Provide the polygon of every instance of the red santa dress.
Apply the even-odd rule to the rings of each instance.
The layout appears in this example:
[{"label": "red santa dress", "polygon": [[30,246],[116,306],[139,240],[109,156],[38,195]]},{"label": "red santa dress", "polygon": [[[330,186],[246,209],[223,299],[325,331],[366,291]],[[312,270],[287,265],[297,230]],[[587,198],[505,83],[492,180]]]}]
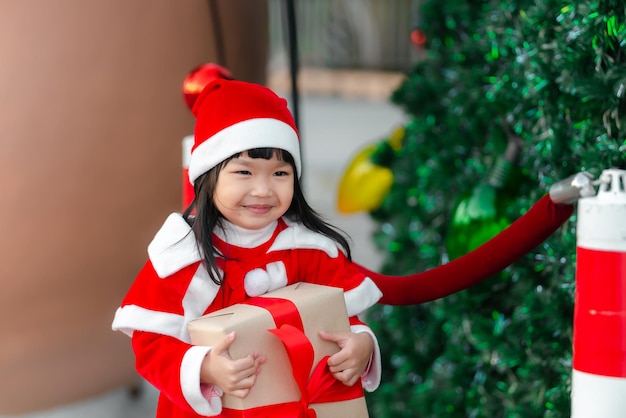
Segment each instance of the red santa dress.
[{"label": "red santa dress", "polygon": [[131,337],[138,373],[160,391],[157,418],[188,418],[204,416],[219,416],[222,409],[220,389],[200,382],[200,366],[211,347],[191,345],[187,329],[188,322],[205,314],[243,301],[249,297],[298,282],[306,282],[343,288],[352,331],[370,333],[375,340],[375,352],[361,380],[365,390],[372,391],[379,387],[381,372],[380,352],[376,338],[369,328],[357,318],[383,296],[377,286],[348,259],[334,241],[301,225],[282,218],[260,231],[245,230],[227,222],[224,230],[218,229],[214,234],[214,244],[225,257],[218,260],[221,271],[226,279],[223,285],[217,285],[210,278],[201,260],[193,232],[181,215],[176,213],[169,216],[148,247],[149,258],[116,312],[112,328],[122,331]]}]

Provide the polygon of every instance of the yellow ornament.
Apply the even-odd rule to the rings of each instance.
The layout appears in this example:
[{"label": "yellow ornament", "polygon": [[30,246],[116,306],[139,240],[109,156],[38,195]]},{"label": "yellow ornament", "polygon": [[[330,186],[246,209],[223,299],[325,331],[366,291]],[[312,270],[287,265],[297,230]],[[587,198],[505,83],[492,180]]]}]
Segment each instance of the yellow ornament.
[{"label": "yellow ornament", "polygon": [[353,213],[361,211],[369,211],[378,208],[389,191],[393,183],[393,175],[391,169],[374,164],[370,158],[377,148],[376,144],[367,146],[357,153],[344,172],[339,185],[337,207],[339,212],[344,213]]},{"label": "yellow ornament", "polygon": [[401,149],[404,141],[405,132],[404,128],[400,126],[400,127],[395,128],[391,134],[387,142],[391,147],[393,150],[398,151]]}]

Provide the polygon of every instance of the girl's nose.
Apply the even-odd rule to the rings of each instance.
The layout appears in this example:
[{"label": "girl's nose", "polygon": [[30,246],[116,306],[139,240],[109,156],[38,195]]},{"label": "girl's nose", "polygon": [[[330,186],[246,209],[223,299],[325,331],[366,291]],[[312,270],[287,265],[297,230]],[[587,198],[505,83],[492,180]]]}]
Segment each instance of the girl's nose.
[{"label": "girl's nose", "polygon": [[272,194],[271,185],[269,180],[263,176],[259,176],[255,179],[253,187],[252,194],[256,196],[267,196]]}]

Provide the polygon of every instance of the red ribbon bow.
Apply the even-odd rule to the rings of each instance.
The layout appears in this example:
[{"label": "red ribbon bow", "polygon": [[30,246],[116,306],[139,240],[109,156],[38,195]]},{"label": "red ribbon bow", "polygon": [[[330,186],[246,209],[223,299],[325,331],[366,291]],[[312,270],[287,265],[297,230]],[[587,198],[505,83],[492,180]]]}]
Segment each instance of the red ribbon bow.
[{"label": "red ribbon bow", "polygon": [[314,354],[314,349],[310,341],[305,335],[302,321],[296,306],[289,300],[277,298],[257,297],[248,300],[244,303],[266,309],[274,319],[277,328],[268,330],[279,338],[285,347],[292,367],[293,376],[301,392],[301,400],[293,402],[263,406],[242,410],[223,409],[223,416],[230,418],[313,418],[317,416],[315,410],[308,408],[310,404],[342,401],[355,399],[363,396],[363,388],[359,385],[347,386],[333,377],[327,365],[328,356],[323,357],[313,370]]}]

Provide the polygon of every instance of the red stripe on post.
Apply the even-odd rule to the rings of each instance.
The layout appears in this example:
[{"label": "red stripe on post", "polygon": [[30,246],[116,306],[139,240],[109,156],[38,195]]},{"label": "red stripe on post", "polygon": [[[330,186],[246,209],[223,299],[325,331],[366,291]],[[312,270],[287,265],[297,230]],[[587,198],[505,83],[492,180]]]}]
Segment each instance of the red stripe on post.
[{"label": "red stripe on post", "polygon": [[195,193],[193,185],[189,181],[188,172],[188,168],[184,167],[182,175],[182,210],[184,210],[190,205],[194,198]]},{"label": "red stripe on post", "polygon": [[189,170],[189,162],[191,155],[191,149],[193,145],[194,141],[193,135],[189,135],[184,137],[181,143],[182,151],[182,209],[183,211],[190,205],[193,200],[195,196],[194,186],[190,183],[188,174]]},{"label": "red stripe on post", "polygon": [[594,250],[577,247],[576,294],[574,316],[573,366],[575,370],[593,374],[616,377],[626,377],[626,253],[618,252]]}]

